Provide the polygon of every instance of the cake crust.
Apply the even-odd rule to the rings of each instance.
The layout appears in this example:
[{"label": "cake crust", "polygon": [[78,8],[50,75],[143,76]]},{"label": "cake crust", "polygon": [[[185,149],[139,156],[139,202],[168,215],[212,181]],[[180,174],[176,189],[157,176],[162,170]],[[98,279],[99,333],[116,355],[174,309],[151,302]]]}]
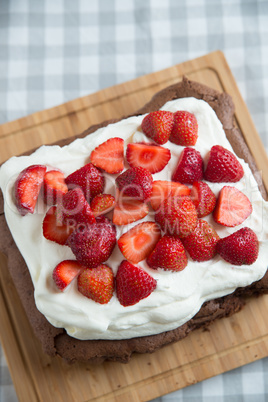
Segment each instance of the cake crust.
[{"label": "cake crust", "polygon": [[[127,363],[133,353],[151,353],[165,345],[182,339],[195,329],[200,328],[205,328],[217,319],[229,316],[240,310],[244,304],[245,297],[255,294],[268,293],[268,273],[259,281],[245,288],[239,288],[233,294],[204,303],[198,313],[189,321],[177,329],[154,335],[121,340],[86,340],[82,341],[71,337],[61,328],[54,328],[36,308],[34,298],[34,290],[29,271],[13,239],[6,222],[4,214],[3,196],[0,190],[0,249],[8,258],[8,268],[36,337],[41,341],[44,352],[52,356],[58,355],[69,362],[81,361],[93,363],[100,363],[106,360]],[[256,178],[262,196],[266,198],[267,194],[260,178],[257,174],[257,167],[241,133],[235,125],[234,116],[234,103],[228,94],[219,92],[196,82],[191,81],[184,77],[182,81],[159,92],[145,105],[135,113],[121,118],[144,114],[161,108],[166,102],[177,98],[192,97],[206,101],[214,110],[222,124],[227,137],[236,154],[247,162]],[[102,127],[122,119],[105,121],[100,124],[92,126],[79,135],[57,142],[61,146],[67,145],[77,138],[82,138]]]}]

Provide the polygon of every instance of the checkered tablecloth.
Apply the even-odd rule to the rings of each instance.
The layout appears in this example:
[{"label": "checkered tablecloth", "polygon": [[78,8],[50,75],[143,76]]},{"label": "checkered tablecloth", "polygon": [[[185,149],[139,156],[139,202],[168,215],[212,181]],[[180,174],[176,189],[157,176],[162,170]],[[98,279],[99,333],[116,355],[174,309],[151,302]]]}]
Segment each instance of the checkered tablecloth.
[{"label": "checkered tablecloth", "polygon": [[[0,124],[99,90],[173,65],[219,49],[223,51],[234,75],[267,151],[268,147],[268,0],[76,0],[0,0]],[[267,358],[197,384],[155,400],[160,401],[220,402],[225,401],[263,402],[268,400],[268,362]],[[0,402],[12,402],[17,400],[15,392],[4,355],[0,348]]]}]

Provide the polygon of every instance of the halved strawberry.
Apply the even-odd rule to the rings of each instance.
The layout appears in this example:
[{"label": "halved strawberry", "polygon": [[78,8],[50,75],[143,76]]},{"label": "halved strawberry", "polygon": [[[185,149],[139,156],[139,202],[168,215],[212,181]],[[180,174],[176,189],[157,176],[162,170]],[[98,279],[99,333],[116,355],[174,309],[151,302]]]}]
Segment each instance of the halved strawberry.
[{"label": "halved strawberry", "polygon": [[152,174],[159,172],[164,169],[171,157],[171,154],[169,149],[154,144],[138,143],[131,143],[127,145],[126,156],[127,161],[131,167],[138,167],[140,166],[147,169]]},{"label": "halved strawberry", "polygon": [[40,165],[31,165],[23,170],[19,175],[14,185],[16,206],[20,214],[23,216],[29,213],[33,214],[36,204],[39,193],[42,185],[46,170],[46,166]]},{"label": "halved strawberry", "polygon": [[65,260],[61,262],[54,268],[52,276],[55,283],[59,290],[63,291],[86,267],[85,267],[77,261],[75,260]]},{"label": "halved strawberry", "polygon": [[139,220],[145,217],[149,212],[149,208],[147,204],[141,201],[129,198],[122,198],[120,197],[117,203],[114,208],[113,215],[113,223],[117,225],[126,225]]},{"label": "halved strawberry", "polygon": [[250,201],[246,195],[236,188],[231,186],[224,186],[221,190],[218,197],[217,201],[216,206],[213,212],[213,217],[216,222],[224,226],[233,227],[238,225],[245,221],[252,212],[252,206]]},{"label": "halved strawberry", "polygon": [[107,265],[101,264],[94,268],[89,268],[82,271],[77,280],[78,290],[81,294],[94,301],[101,304],[107,304],[113,296],[114,288],[114,277],[112,269]]},{"label": "halved strawberry", "polygon": [[150,202],[152,207],[155,211],[159,208],[162,202],[170,196],[174,198],[185,195],[189,195],[191,190],[190,189],[190,188],[185,185],[178,182],[166,181],[158,180],[153,182],[152,187],[152,194],[150,198]]},{"label": "halved strawberry", "polygon": [[186,184],[192,184],[196,181],[202,180],[203,176],[203,161],[200,152],[193,148],[189,147],[185,147],[181,153],[176,167],[172,175],[172,180],[178,182]]},{"label": "halved strawberry", "polygon": [[157,242],[156,246],[150,255],[148,256],[147,261],[148,264],[151,268],[156,269],[161,268],[165,270],[177,271],[181,271],[186,267],[188,260],[184,247],[180,239],[165,235]]},{"label": "halved strawberry", "polygon": [[121,174],[116,178],[116,183],[118,187],[120,192],[125,196],[133,197],[142,201],[148,201],[151,195],[152,191],[152,187],[153,179],[151,173],[146,169],[142,167],[133,167],[135,168],[130,168]]},{"label": "halved strawberry", "polygon": [[49,205],[54,205],[58,203],[61,199],[63,195],[67,193],[68,189],[67,185],[66,185],[63,172],[62,172],[58,170],[53,170],[46,172],[46,173],[44,177],[43,190],[43,198],[45,203]]},{"label": "halved strawberry", "polygon": [[173,113],[166,111],[159,110],[150,113],[144,117],[142,122],[141,127],[146,136],[154,140],[158,144],[162,145],[168,141],[173,125],[174,118]]},{"label": "halved strawberry", "polygon": [[92,151],[90,159],[92,164],[97,167],[111,174],[116,174],[121,172],[124,168],[124,140],[121,138],[115,137],[109,139],[101,144],[96,148]]},{"label": "halved strawberry", "polygon": [[100,194],[96,196],[95,196],[91,202],[90,205],[93,215],[96,217],[107,213],[113,209],[115,205],[115,197],[110,194]]},{"label": "halved strawberry", "polygon": [[129,262],[125,260],[121,262],[116,275],[116,291],[117,297],[121,305],[125,306],[125,307],[133,305],[137,303],[141,300],[148,297],[153,291],[156,287],[157,283],[155,279],[140,267],[134,265]]},{"label": "halved strawberry", "polygon": [[208,215],[213,211],[216,204],[216,197],[207,183],[201,181],[197,181],[193,183],[193,184],[190,195],[193,202],[197,210],[198,217],[200,218],[204,217]]},{"label": "halved strawberry", "polygon": [[219,145],[216,145],[211,148],[208,159],[207,166],[204,173],[204,177],[207,181],[220,183],[223,182],[237,182],[243,177],[244,173],[242,166],[234,154],[230,151]]},{"label": "halved strawberry", "polygon": [[74,229],[74,227],[67,224],[67,225],[63,224],[60,216],[56,206],[51,206],[47,212],[43,221],[43,234],[46,239],[57,243],[63,245],[65,245],[68,238]]},{"label": "halved strawberry", "polygon": [[154,222],[143,222],[138,224],[122,235],[118,240],[118,246],[120,250],[124,256],[127,260],[133,263],[137,263],[143,260],[151,253],[161,236],[161,232],[159,226]]},{"label": "halved strawberry", "polygon": [[174,113],[174,122],[172,130],[170,136],[170,141],[178,145],[187,146],[191,146],[195,145],[198,137],[198,124],[195,115],[189,112],[185,111],[178,111]]}]

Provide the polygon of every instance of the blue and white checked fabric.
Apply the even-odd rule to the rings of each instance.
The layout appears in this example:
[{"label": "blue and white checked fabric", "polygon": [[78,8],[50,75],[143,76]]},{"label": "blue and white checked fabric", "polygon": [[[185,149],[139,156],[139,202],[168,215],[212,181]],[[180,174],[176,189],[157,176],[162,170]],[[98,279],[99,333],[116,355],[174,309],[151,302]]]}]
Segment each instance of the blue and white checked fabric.
[{"label": "blue and white checked fabric", "polygon": [[[268,0],[78,0],[0,0],[0,124],[99,90],[179,63],[219,49],[223,51],[233,73],[266,149],[268,153]],[[220,402],[225,401],[268,401],[268,362],[267,358],[155,400],[167,402],[176,401]],[[0,348],[0,402],[16,401],[15,393],[3,353]]]}]

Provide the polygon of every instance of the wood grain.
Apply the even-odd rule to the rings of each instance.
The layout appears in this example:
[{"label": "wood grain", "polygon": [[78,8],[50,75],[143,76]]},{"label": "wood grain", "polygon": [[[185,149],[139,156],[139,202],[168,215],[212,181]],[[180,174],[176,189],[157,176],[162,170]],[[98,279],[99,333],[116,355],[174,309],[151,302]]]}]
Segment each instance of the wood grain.
[{"label": "wood grain", "polygon": [[[234,316],[214,323],[208,331],[196,331],[185,339],[175,344],[167,346],[151,355],[136,355],[129,364],[107,363],[97,366],[81,364],[67,365],[58,358],[51,359],[42,352],[39,342],[34,336],[6,267],[6,259],[0,255],[0,319],[1,324],[0,331],[1,339],[18,397],[22,401],[120,401],[146,401],[187,386],[261,358],[268,356],[268,321],[264,319],[263,311],[268,310],[268,296],[250,299],[243,310]],[[263,175],[265,186],[268,191],[268,159],[247,109],[224,57],[221,52],[214,52],[203,57],[174,66],[162,71],[144,76],[134,80],[64,104],[0,126],[0,163],[8,158],[44,144],[48,144],[84,131],[89,126],[109,118],[121,117],[138,109],[152,97],[159,90],[180,80],[183,75],[221,91],[225,91],[232,95],[236,108],[236,121],[261,171],[267,173]]]}]

